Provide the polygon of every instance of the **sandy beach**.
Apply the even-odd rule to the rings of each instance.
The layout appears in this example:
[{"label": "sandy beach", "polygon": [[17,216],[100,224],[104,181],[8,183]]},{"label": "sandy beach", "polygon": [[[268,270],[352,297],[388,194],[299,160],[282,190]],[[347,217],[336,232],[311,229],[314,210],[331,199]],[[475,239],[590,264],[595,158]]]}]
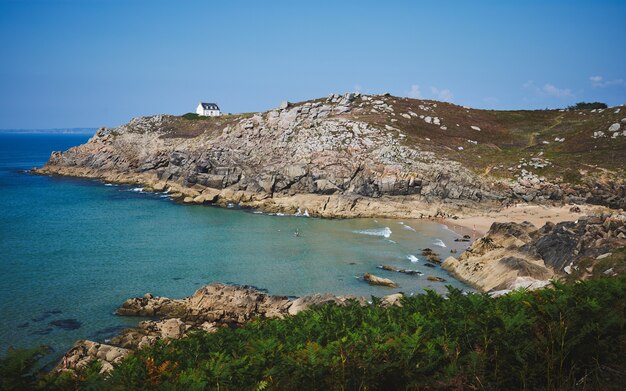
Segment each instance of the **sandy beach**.
[{"label": "sandy beach", "polygon": [[[492,211],[481,215],[461,217],[457,219],[445,219],[441,222],[446,224],[450,229],[462,235],[469,235],[474,239],[483,236],[494,222],[518,222],[529,221],[538,228],[542,226],[547,222],[558,223],[564,221],[575,221],[581,216],[604,211],[608,209],[603,207],[590,205],[570,205],[556,206],[519,204],[496,211]],[[571,211],[573,207],[578,207],[581,212]]]}]

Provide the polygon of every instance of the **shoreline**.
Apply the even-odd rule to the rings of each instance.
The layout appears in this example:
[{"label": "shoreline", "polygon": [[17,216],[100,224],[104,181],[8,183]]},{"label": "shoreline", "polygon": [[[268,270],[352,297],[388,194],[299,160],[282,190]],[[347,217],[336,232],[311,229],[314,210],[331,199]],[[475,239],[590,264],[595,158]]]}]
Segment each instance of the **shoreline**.
[{"label": "shoreline", "polygon": [[495,202],[465,202],[428,201],[418,197],[406,196],[385,196],[378,198],[370,198],[365,196],[336,194],[326,195],[309,193],[279,194],[257,193],[227,188],[219,189],[198,186],[186,187],[177,182],[161,181],[151,175],[136,173],[131,174],[95,171],[79,167],[49,166],[45,165],[29,171],[36,175],[59,176],[99,180],[108,183],[143,186],[145,191],[156,192],[168,190],[172,200],[182,204],[205,204],[217,207],[226,208],[230,204],[235,204],[242,208],[254,210],[270,214],[280,213],[293,214],[308,212],[311,217],[335,219],[354,218],[375,218],[428,220],[442,224],[459,236],[469,235],[472,241],[484,236],[494,222],[503,223],[511,222],[520,223],[527,221],[540,228],[548,222],[557,223],[576,220],[582,216],[614,210],[607,207],[587,204],[577,204],[545,205],[533,203],[518,203],[509,207],[503,207]]}]

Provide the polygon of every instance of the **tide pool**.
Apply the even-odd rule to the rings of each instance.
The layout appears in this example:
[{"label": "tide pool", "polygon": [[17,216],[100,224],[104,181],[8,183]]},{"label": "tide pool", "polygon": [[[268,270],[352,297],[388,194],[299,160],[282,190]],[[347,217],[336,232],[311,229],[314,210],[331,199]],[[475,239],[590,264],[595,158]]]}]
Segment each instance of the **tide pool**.
[{"label": "tide pool", "polygon": [[[78,339],[104,340],[123,328],[136,326],[138,319],[117,317],[112,313],[125,299],[149,292],[161,296],[180,297],[192,294],[200,286],[213,282],[253,285],[274,294],[297,296],[319,292],[381,296],[400,291],[410,294],[422,293],[425,287],[444,293],[447,284],[470,290],[439,267],[426,267],[420,250],[427,246],[446,258],[452,250],[462,251],[466,244],[453,241],[458,236],[443,225],[428,221],[373,219],[329,220],[290,216],[272,216],[248,210],[182,205],[173,202],[163,193],[145,193],[138,187],[113,185],[91,180],[31,175],[25,170],[43,165],[53,150],[63,150],[86,141],[88,136],[62,135],[0,135],[0,304],[3,318],[0,328],[0,356],[9,346],[24,347],[49,344],[60,354]],[[393,279],[401,286],[397,289],[370,286],[358,278],[366,272]],[[383,264],[422,271],[421,277],[380,270],[376,267]],[[427,275],[444,277],[447,283],[427,282]]]}]

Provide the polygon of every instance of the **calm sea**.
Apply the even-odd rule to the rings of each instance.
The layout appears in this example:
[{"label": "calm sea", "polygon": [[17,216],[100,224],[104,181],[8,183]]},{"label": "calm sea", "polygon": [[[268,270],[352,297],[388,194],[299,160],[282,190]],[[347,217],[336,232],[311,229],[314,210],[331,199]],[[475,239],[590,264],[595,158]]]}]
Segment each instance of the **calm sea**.
[{"label": "calm sea", "polygon": [[[426,281],[427,274],[445,277],[451,285],[468,289],[439,268],[426,268],[419,250],[424,247],[435,249],[444,259],[452,249],[461,249],[464,244],[453,241],[458,236],[441,225],[426,221],[369,219],[329,220],[289,216],[272,216],[245,210],[180,205],[173,202],[164,194],[144,192],[134,186],[116,186],[92,180],[31,175],[26,170],[44,164],[52,150],[64,150],[87,141],[86,135],[26,135],[0,134],[0,301],[2,320],[0,324],[0,356],[9,346],[28,347],[43,344],[51,345],[59,355],[79,339],[106,340],[122,328],[137,325],[137,319],[117,317],[112,313],[125,299],[147,293],[175,297],[190,295],[200,286],[215,281],[257,286],[275,294],[298,296],[318,292],[381,296],[395,292],[420,293],[427,287],[443,292],[446,284]],[[399,289],[372,287],[358,279],[365,271],[393,279],[401,285]],[[380,263],[424,271],[425,276],[419,277],[383,271],[376,268]]]}]

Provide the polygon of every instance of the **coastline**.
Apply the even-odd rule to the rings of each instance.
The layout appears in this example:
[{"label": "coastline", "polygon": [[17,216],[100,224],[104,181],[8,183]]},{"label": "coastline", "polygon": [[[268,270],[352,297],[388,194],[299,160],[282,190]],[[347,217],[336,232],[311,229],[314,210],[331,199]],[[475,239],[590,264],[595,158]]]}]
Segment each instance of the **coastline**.
[{"label": "coastline", "polygon": [[306,211],[311,217],[332,218],[380,218],[403,219],[426,219],[435,220],[457,216],[475,216],[488,211],[497,210],[501,207],[495,202],[479,202],[458,200],[434,201],[417,195],[399,196],[386,195],[376,198],[354,195],[332,194],[328,195],[305,193],[270,193],[253,192],[228,188],[218,189],[197,185],[190,187],[183,186],[179,182],[159,180],[154,174],[126,173],[98,170],[75,166],[56,166],[46,165],[40,168],[33,168],[32,173],[39,175],[65,176],[95,179],[109,183],[141,185],[147,191],[168,191],[172,198],[185,204],[210,204],[222,207],[235,203],[242,207],[254,209],[268,213],[280,213],[293,214]]}]

